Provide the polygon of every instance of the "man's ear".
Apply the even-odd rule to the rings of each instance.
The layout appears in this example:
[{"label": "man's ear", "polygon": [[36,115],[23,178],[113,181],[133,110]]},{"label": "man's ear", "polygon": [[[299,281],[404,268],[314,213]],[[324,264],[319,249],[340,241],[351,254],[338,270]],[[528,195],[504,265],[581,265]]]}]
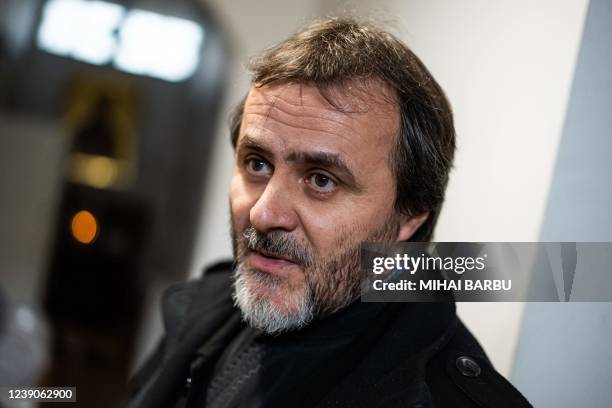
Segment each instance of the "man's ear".
[{"label": "man's ear", "polygon": [[397,241],[406,241],[410,239],[415,232],[427,219],[429,215],[429,212],[426,212],[419,215],[410,217],[406,216],[403,216],[401,221],[400,228],[398,234]]}]

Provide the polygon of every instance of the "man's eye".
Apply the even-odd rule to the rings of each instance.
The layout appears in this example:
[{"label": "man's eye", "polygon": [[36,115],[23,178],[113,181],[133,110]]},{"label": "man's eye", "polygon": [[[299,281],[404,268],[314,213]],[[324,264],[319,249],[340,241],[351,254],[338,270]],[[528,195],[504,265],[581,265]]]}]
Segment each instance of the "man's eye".
[{"label": "man's eye", "polygon": [[337,183],[331,178],[323,174],[319,173],[313,173],[306,179],[307,183],[319,193],[328,193],[333,191],[337,187]]},{"label": "man's eye", "polygon": [[266,176],[272,173],[270,164],[264,160],[255,158],[249,158],[246,163],[246,168],[249,173],[256,176]]}]

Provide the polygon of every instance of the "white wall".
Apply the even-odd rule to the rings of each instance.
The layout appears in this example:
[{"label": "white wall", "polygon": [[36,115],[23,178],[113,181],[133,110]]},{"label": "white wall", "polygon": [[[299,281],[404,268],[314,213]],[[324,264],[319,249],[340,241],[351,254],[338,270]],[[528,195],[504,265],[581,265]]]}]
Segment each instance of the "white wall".
[{"label": "white wall", "polygon": [[[228,106],[238,101],[247,88],[247,78],[239,63],[265,46],[281,40],[311,17],[344,10],[363,16],[389,22],[390,29],[400,35],[430,69],[445,90],[454,108],[458,141],[458,150],[445,205],[436,234],[437,241],[537,241],[557,150],[588,1],[526,0],[465,0],[461,1],[435,0],[363,0],[351,3],[325,0],[315,2],[271,0],[260,2],[213,0],[213,4],[234,36],[237,60],[232,69],[233,80]],[[211,175],[192,274],[211,261],[231,255],[227,201],[232,159],[227,130],[223,128],[219,133],[214,154],[214,171]],[[459,304],[459,313],[479,339],[498,369],[505,375],[510,374],[523,307],[520,303]]]},{"label": "white wall", "polygon": [[[610,158],[612,151],[612,74],[612,3],[608,0],[591,0],[573,82],[570,99],[545,215],[539,238],[544,241],[612,242],[612,183],[608,180],[612,170]],[[574,302],[565,304],[549,303],[531,303],[526,306],[512,379],[534,406],[561,408],[570,407],[609,408],[612,404],[612,303],[596,302]]]}]

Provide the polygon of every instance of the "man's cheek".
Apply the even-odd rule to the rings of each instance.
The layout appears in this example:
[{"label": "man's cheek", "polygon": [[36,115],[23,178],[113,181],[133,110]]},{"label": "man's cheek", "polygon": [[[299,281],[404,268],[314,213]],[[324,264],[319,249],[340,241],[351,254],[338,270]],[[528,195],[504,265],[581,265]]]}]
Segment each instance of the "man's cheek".
[{"label": "man's cheek", "polygon": [[337,248],[345,242],[354,238],[350,235],[355,232],[350,227],[351,221],[355,222],[354,218],[345,220],[342,214],[327,213],[324,217],[319,214],[308,217],[309,222],[307,228],[310,232],[309,237],[315,248],[318,255],[323,257],[333,255]]},{"label": "man's cheek", "polygon": [[230,184],[230,190],[229,194],[230,200],[230,204],[239,202],[241,198],[244,194],[244,184],[241,176],[235,171]]},{"label": "man's cheek", "polygon": [[239,176],[235,176],[232,182],[230,190],[230,207],[235,224],[236,223],[243,226],[247,224],[250,210],[254,203],[252,196],[248,191]]}]

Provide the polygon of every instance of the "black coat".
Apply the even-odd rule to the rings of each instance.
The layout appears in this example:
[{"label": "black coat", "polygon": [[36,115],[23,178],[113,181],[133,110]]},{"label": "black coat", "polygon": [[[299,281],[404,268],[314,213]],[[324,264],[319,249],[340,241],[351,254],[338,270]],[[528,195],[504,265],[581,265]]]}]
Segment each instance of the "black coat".
[{"label": "black coat", "polygon": [[[447,303],[399,303],[393,305],[395,312],[386,315],[382,322],[366,332],[367,339],[360,339],[361,348],[346,351],[355,355],[338,356],[351,362],[350,371],[339,377],[329,370],[322,370],[323,380],[334,382],[330,392],[318,401],[310,401],[305,394],[301,407],[414,407],[471,407],[518,408],[531,406],[525,398],[492,367],[479,344],[456,316],[454,305]],[[198,372],[212,372],[214,365],[225,346],[241,327],[240,316],[231,299],[231,263],[221,263],[207,270],[200,279],[179,284],[164,292],[162,306],[165,334],[157,350],[132,380],[127,408],[171,407],[185,388],[186,381],[193,370],[195,353],[199,348]]]}]

